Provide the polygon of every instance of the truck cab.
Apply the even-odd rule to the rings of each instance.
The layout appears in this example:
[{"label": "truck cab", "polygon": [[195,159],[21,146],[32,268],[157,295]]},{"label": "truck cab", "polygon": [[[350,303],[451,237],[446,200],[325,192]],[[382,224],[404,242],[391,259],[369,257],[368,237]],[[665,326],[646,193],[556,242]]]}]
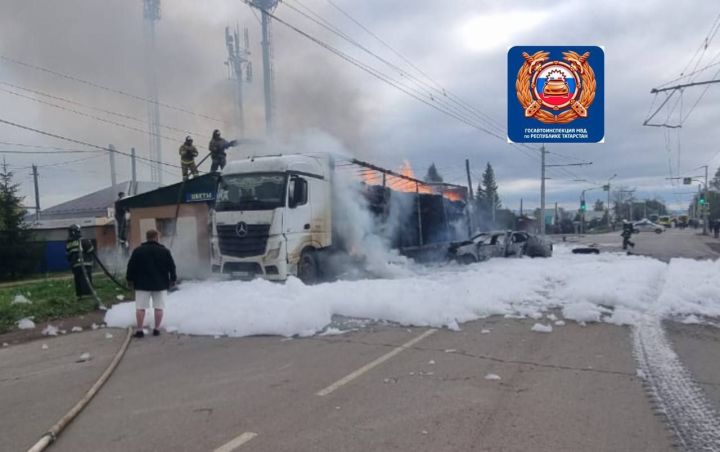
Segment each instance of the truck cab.
[{"label": "truck cab", "polygon": [[333,162],[328,154],[295,154],[255,157],[228,163],[219,179],[216,203],[212,213],[211,264],[214,272],[245,279],[261,277],[271,280],[284,280],[293,274],[307,283],[316,282],[319,273],[318,253],[332,245],[331,179]]}]

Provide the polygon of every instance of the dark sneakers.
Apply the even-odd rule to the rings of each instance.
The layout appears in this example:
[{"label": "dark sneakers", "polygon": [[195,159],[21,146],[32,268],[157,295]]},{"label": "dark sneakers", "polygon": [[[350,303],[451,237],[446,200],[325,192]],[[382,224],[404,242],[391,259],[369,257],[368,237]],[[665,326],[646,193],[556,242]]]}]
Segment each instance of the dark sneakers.
[{"label": "dark sneakers", "polygon": [[160,334],[160,330],[158,329],[153,329],[153,336],[159,336]]},{"label": "dark sneakers", "polygon": [[142,330],[137,330],[134,335],[135,338],[144,338],[144,331]]}]

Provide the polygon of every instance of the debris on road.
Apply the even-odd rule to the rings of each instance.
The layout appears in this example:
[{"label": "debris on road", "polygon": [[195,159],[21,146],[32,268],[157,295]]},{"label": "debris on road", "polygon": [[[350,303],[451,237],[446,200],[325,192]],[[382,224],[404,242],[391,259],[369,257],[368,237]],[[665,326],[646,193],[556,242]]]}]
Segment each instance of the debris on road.
[{"label": "debris on road", "polygon": [[91,356],[89,352],[85,352],[81,354],[79,359],[76,362],[80,363],[88,361],[91,359]]},{"label": "debris on road", "polygon": [[71,332],[82,332],[83,330],[83,328],[79,326],[73,326],[71,330]]},{"label": "debris on road", "polygon": [[492,373],[488,373],[490,374],[486,374],[484,378],[486,380],[492,381],[501,380],[501,378],[499,375]]},{"label": "debris on road", "polygon": [[17,324],[18,328],[22,330],[31,329],[35,328],[35,323],[29,318],[24,318],[17,322]]},{"label": "debris on road", "polygon": [[104,339],[112,339],[113,337],[114,336],[110,333],[106,333],[104,337],[106,338]]},{"label": "debris on road", "polygon": [[49,348],[47,344],[43,343],[41,347],[42,350],[47,350]]},{"label": "debris on road", "polygon": [[553,329],[551,325],[546,325],[539,323],[535,323],[531,329],[531,331],[535,332],[544,333],[550,333],[554,330]]},{"label": "debris on road", "polygon": [[49,324],[42,330],[41,334],[44,336],[57,336],[58,334],[58,328],[51,324]]}]

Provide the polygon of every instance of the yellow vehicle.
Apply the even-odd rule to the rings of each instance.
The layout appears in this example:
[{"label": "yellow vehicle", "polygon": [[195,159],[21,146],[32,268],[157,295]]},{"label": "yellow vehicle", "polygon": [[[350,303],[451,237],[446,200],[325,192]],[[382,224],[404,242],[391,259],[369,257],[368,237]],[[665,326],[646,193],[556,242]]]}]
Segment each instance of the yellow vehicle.
[{"label": "yellow vehicle", "polygon": [[687,215],[680,215],[677,217],[677,221],[676,223],[677,227],[682,228],[684,228],[688,226],[689,220],[689,216]]},{"label": "yellow vehicle", "polygon": [[664,216],[660,216],[658,222],[659,225],[661,225],[666,228],[671,228],[672,226],[671,217],[666,215]]}]

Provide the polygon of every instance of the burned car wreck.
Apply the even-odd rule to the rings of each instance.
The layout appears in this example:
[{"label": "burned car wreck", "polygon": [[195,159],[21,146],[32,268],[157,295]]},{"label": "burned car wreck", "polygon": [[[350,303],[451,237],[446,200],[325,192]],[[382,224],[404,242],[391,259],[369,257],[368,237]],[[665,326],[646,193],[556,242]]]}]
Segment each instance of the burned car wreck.
[{"label": "burned car wreck", "polygon": [[522,231],[494,231],[492,232],[482,232],[477,234],[465,241],[452,243],[448,250],[448,256],[450,260],[455,260],[460,263],[468,264],[487,260],[494,257],[519,257],[523,256],[536,257],[552,257],[553,246],[550,241],[542,237]]}]

